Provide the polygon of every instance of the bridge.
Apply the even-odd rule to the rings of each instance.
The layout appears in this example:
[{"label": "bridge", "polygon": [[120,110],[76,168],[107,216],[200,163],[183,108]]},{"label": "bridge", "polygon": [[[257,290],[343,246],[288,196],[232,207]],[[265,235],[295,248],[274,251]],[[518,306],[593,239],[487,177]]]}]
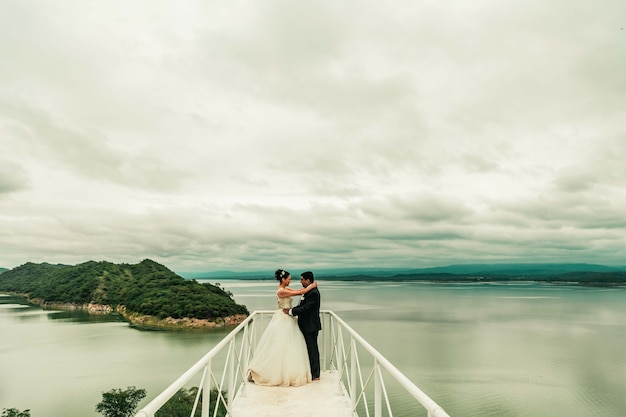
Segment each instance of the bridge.
[{"label": "bridge", "polygon": [[247,382],[246,371],[260,337],[275,311],[262,310],[254,312],[187,371],[137,413],[134,417],[152,417],[180,390],[193,386],[198,387],[194,405],[190,411],[190,417],[195,416],[199,412],[202,417],[290,417],[391,417],[409,416],[450,417],[445,410],[429,397],[332,311],[321,311],[322,329],[319,336],[320,358],[322,372],[320,380],[298,387],[267,387]]}]

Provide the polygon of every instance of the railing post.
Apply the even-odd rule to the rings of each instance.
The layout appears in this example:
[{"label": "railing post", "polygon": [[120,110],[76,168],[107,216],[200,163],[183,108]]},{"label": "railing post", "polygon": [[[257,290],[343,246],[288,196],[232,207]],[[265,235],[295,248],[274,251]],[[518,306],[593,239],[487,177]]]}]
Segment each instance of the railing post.
[{"label": "railing post", "polygon": [[351,362],[350,369],[351,373],[350,380],[350,395],[353,408],[355,407],[356,403],[356,392],[357,358],[356,344],[354,339],[351,335],[350,341],[351,357]]},{"label": "railing post", "polygon": [[242,371],[244,378],[247,377],[246,374],[248,368],[250,351],[249,346],[249,339],[248,341],[249,333],[249,326],[244,327],[241,352],[241,363]]},{"label": "railing post", "polygon": [[263,319],[263,317],[260,313],[252,323],[253,329],[253,334],[251,338],[252,349],[251,350],[252,352],[256,351],[257,344],[259,336],[258,337],[260,323]]},{"label": "railing post", "polygon": [[[336,326],[336,338],[335,342],[336,358],[337,363],[336,364],[337,370],[339,377],[339,384],[338,388],[340,392],[343,392],[342,382],[341,379],[344,378],[347,380],[347,375],[344,375],[345,366],[344,365],[344,354],[345,348],[343,340],[343,334],[340,326]],[[335,333],[333,330],[333,336]]]},{"label": "railing post", "polygon": [[235,379],[234,358],[236,354],[235,350],[236,350],[235,346],[234,339],[230,343],[229,347],[228,364],[228,399],[227,403],[229,408],[230,408],[234,399],[235,391]]},{"label": "railing post", "polygon": [[202,402],[201,417],[209,417],[210,407],[211,379],[211,360],[209,360],[205,368],[205,377],[203,382],[203,386],[201,387],[202,391]]},{"label": "railing post", "polygon": [[382,376],[380,371],[380,367],[379,363],[377,359],[375,359],[374,364],[374,387],[375,385],[374,394],[374,417],[382,417],[382,382],[381,380]]},{"label": "railing post", "polygon": [[326,364],[327,366],[327,360],[326,355],[328,339],[327,334],[327,322],[326,317],[327,319],[328,315],[324,313],[322,313],[322,337],[321,366],[321,370],[324,370],[322,371],[328,370]]}]

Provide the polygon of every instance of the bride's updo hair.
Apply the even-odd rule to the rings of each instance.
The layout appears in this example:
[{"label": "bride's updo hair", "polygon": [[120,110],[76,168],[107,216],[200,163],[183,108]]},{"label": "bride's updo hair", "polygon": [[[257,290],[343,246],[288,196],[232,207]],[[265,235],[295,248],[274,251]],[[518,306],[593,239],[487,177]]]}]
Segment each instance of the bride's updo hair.
[{"label": "bride's updo hair", "polygon": [[280,282],[283,278],[287,278],[290,274],[288,271],[280,269],[279,269],[275,271],[275,276],[276,280]]}]

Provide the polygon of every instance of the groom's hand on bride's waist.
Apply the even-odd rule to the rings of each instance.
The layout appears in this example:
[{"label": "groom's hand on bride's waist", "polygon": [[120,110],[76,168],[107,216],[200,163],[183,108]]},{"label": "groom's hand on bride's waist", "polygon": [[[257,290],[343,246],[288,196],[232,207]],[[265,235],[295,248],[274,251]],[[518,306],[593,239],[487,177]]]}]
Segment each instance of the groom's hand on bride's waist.
[{"label": "groom's hand on bride's waist", "polygon": [[284,308],[282,309],[285,314],[289,315],[290,309],[286,308]]}]

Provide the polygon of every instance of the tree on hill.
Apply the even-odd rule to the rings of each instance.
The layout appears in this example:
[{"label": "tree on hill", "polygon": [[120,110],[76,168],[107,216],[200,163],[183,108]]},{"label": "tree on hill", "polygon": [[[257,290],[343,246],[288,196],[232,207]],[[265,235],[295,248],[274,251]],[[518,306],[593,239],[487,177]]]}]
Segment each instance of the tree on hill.
[{"label": "tree on hill", "polygon": [[247,308],[234,302],[232,295],[218,286],[185,279],[177,275],[166,267],[151,260],[147,259],[137,264],[116,264],[104,261],[100,262],[90,261],[75,266],[28,263],[0,275],[0,290],[24,294],[30,299],[42,304],[53,303],[68,303],[80,305],[92,303],[107,305],[112,307],[125,306],[127,312],[152,316],[162,319],[168,317],[178,319],[187,317],[191,318],[212,320],[238,314],[248,314]]},{"label": "tree on hill", "polygon": [[1,417],[30,417],[30,410],[28,409],[21,411],[15,408],[11,408],[7,409],[5,407],[2,411]]}]

